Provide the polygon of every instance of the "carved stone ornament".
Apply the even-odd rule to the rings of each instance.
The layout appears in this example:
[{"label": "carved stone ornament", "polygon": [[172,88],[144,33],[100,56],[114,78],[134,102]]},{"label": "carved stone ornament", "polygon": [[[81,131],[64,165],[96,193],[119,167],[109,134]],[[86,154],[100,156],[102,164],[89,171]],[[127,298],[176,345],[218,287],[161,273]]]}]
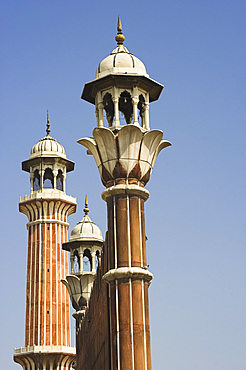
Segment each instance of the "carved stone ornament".
[{"label": "carved stone ornament", "polygon": [[100,173],[102,182],[107,187],[112,186],[116,179],[135,179],[144,185],[148,182],[156,159],[161,150],[172,144],[166,140],[162,140],[163,134],[162,130],[152,130],[144,132],[136,125],[130,124],[122,127],[119,131],[114,133],[110,129],[103,127],[98,127],[94,129],[93,134],[94,138],[83,138],[77,141],[82,145],[85,146],[94,157]]},{"label": "carved stone ornament", "polygon": [[73,308],[77,311],[82,310],[80,309],[85,309],[89,300],[93,284],[95,274],[86,274],[77,276],[72,274],[67,276],[66,279],[61,280],[63,284],[67,287],[70,297]]}]

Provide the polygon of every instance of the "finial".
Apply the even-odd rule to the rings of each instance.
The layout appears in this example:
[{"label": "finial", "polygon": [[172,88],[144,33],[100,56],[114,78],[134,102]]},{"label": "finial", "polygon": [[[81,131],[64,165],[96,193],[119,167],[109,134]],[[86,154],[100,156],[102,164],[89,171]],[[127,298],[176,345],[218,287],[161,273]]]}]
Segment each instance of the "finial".
[{"label": "finial", "polygon": [[50,127],[49,118],[48,109],[47,112],[47,124],[46,127],[47,125],[46,131],[48,137],[50,132]]},{"label": "finial", "polygon": [[88,199],[86,194],[85,203],[85,207],[83,211],[84,211],[85,215],[88,215],[89,211],[88,204]]},{"label": "finial", "polygon": [[118,20],[117,31],[118,31],[116,36],[115,39],[118,45],[123,45],[124,39],[125,41],[125,37],[122,33],[122,25],[120,17],[120,15],[118,15]]}]

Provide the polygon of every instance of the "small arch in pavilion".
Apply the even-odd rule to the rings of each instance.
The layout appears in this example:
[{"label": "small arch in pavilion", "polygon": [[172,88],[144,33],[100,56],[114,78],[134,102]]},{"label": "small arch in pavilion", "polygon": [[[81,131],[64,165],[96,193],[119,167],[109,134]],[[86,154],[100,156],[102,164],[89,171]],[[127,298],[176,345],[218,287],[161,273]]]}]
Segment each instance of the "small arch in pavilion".
[{"label": "small arch in pavilion", "polygon": [[129,124],[132,122],[133,116],[133,107],[131,95],[128,91],[124,90],[120,95],[119,102],[119,110],[124,116],[126,123]]},{"label": "small arch in pavilion", "polygon": [[85,249],[83,255],[83,271],[88,271],[86,272],[92,271],[92,258],[91,253],[89,249]]},{"label": "small arch in pavilion", "polygon": [[114,106],[112,98],[112,95],[110,93],[106,93],[103,98],[103,104],[106,114],[107,119],[109,126],[112,126],[114,119]]},{"label": "small arch in pavilion", "polygon": [[34,171],[33,186],[33,190],[36,191],[40,189],[40,178],[39,171],[37,169]]},{"label": "small arch in pavilion", "polygon": [[44,177],[43,188],[49,189],[47,188],[54,188],[54,176],[52,170],[50,168],[46,168],[44,175]]},{"label": "small arch in pavilion", "polygon": [[58,190],[63,191],[63,174],[61,170],[59,168],[56,181],[56,187]]}]

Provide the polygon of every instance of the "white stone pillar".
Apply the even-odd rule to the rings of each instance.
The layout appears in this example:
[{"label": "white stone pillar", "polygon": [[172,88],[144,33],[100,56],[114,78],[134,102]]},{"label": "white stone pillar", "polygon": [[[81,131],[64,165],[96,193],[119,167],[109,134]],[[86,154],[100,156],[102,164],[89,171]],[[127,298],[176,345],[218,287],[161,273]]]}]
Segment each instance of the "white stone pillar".
[{"label": "white stone pillar", "polygon": [[104,127],[103,116],[103,108],[104,110],[103,102],[99,102],[98,105],[98,127]]},{"label": "white stone pillar", "polygon": [[66,169],[64,169],[63,176],[63,192],[67,191],[66,190]]},{"label": "white stone pillar", "polygon": [[92,267],[91,271],[94,272],[96,272],[96,263],[95,265],[96,252],[92,252],[91,254],[92,258]]},{"label": "white stone pillar", "polygon": [[83,272],[83,251],[80,251],[79,254],[79,273],[82,274]]},{"label": "white stone pillar", "polygon": [[143,128],[147,130],[150,130],[149,119],[149,103],[145,103],[144,106],[144,115],[143,126],[144,126]]},{"label": "white stone pillar", "polygon": [[56,189],[57,184],[57,180],[58,170],[56,169],[52,171],[53,173],[53,188]]},{"label": "white stone pillar", "polygon": [[41,170],[40,171],[40,189],[43,190],[44,180],[44,176],[45,170],[43,169]]},{"label": "white stone pillar", "polygon": [[138,107],[139,98],[136,96],[132,98],[133,108],[133,114],[134,122],[132,122],[136,125],[139,125],[138,118],[138,112],[137,105]]},{"label": "white stone pillar", "polygon": [[119,115],[119,98],[117,97],[113,97],[114,109],[115,120],[113,125],[116,126],[114,127],[120,126]]},{"label": "white stone pillar", "polygon": [[70,253],[70,258],[71,270],[71,274],[74,274],[74,254],[72,250]]},{"label": "white stone pillar", "polygon": [[34,173],[30,168],[30,179],[31,193],[33,192],[34,180]]}]

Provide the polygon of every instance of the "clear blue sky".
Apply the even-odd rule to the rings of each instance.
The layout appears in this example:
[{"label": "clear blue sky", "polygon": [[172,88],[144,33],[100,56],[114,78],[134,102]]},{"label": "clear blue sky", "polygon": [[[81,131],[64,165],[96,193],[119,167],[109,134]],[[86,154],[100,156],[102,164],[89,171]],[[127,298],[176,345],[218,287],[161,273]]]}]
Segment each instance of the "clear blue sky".
[{"label": "clear blue sky", "polygon": [[245,190],[246,186],[245,165],[246,116],[245,101],[246,74],[245,69],[246,1],[212,0],[126,1],[2,0],[0,20],[1,36],[1,253],[0,263],[1,283],[1,344],[0,348],[1,368],[10,370],[19,368],[12,361],[13,348],[24,346],[25,281],[27,236],[26,217],[18,212],[18,198],[30,192],[28,174],[21,171],[20,162],[29,158],[31,148],[45,133],[46,110],[49,109],[52,135],[65,147],[68,158],[76,162],[76,170],[67,176],[67,193],[78,198],[78,212],[70,217],[70,230],[81,219],[84,197],[88,193],[91,217],[106,234],[106,206],[100,195],[103,189],[95,163],[76,142],[79,138],[91,135],[96,123],[93,106],[79,99],[83,85],[94,78],[97,64],[115,48],[117,14],[121,15],[126,47],[144,62],[151,77],[164,84],[165,88],[159,100],[150,106],[151,127],[162,129],[166,138],[173,143],[173,147],[164,150],[158,157],[151,180],[147,186],[151,194],[146,206],[148,262],[155,277],[150,287],[150,306],[153,370],[246,370],[246,279]]}]

